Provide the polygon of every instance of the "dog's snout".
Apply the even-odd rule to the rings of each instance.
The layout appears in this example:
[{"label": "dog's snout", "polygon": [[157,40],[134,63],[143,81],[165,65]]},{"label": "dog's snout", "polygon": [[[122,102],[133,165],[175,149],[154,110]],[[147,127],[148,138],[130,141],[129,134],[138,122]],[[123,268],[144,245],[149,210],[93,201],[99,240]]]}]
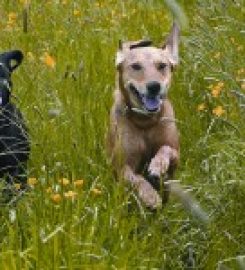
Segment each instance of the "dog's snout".
[{"label": "dog's snout", "polygon": [[148,82],[146,86],[147,86],[148,94],[152,96],[155,96],[159,94],[161,87],[160,83],[156,81],[151,81],[149,82]]}]

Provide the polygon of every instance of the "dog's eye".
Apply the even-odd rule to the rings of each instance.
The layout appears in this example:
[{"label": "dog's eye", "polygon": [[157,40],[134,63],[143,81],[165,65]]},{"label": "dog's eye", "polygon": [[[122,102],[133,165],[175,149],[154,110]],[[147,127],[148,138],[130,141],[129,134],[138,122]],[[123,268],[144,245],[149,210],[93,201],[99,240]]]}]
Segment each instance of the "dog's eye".
[{"label": "dog's eye", "polygon": [[166,67],[166,64],[162,62],[161,62],[157,64],[157,68],[159,71],[163,71]]},{"label": "dog's eye", "polygon": [[131,68],[134,70],[138,71],[142,70],[142,66],[138,63],[133,63],[132,65],[131,63]]}]

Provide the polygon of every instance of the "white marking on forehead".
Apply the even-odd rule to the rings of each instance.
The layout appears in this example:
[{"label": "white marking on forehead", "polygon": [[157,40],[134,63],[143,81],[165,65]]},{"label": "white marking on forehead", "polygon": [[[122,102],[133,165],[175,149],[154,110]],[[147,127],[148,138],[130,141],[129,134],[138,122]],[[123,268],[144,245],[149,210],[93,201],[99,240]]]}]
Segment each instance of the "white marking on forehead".
[{"label": "white marking on forehead", "polygon": [[125,56],[125,60],[126,60],[130,62],[137,61],[141,62],[142,61],[151,61],[163,61],[168,59],[166,54],[164,51],[164,50],[154,47],[144,47],[140,48],[136,48],[129,51],[127,53]]}]

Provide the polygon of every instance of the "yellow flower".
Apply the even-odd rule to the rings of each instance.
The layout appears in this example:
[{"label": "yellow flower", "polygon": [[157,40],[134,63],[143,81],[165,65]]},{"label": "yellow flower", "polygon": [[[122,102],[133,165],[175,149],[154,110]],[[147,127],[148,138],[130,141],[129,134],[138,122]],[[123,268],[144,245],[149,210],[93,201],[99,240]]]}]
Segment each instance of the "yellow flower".
[{"label": "yellow flower", "polygon": [[212,96],[214,97],[218,97],[220,94],[220,89],[213,89],[211,92]]},{"label": "yellow flower", "polygon": [[206,107],[207,106],[203,103],[202,103],[198,105],[197,110],[199,111],[203,111]]},{"label": "yellow flower", "polygon": [[29,185],[33,186],[37,184],[38,182],[38,180],[36,178],[32,177],[28,179],[27,182]]},{"label": "yellow flower", "polygon": [[20,0],[20,3],[24,5],[28,5],[29,4],[29,0]]},{"label": "yellow flower", "polygon": [[215,52],[214,58],[216,59],[220,59],[221,55],[220,51],[219,53],[218,51],[216,54]]},{"label": "yellow flower", "polygon": [[66,186],[70,184],[70,182],[67,178],[63,178],[59,180],[59,183],[64,186]]},{"label": "yellow flower", "polygon": [[74,199],[77,195],[77,193],[71,190],[69,191],[64,193],[64,197],[67,198]]},{"label": "yellow flower", "polygon": [[93,188],[91,191],[92,194],[95,195],[101,195],[102,193],[102,191],[96,188]]},{"label": "yellow flower", "polygon": [[222,106],[218,105],[220,106],[215,107],[212,111],[212,112],[215,116],[219,117],[225,113],[225,111]]},{"label": "yellow flower", "polygon": [[51,68],[55,68],[56,63],[55,58],[48,54],[50,53],[46,52],[45,52],[43,56],[41,58],[44,64]]},{"label": "yellow flower", "polygon": [[242,68],[238,70],[237,73],[239,75],[243,74],[244,72],[245,74],[245,68]]},{"label": "yellow flower", "polygon": [[8,15],[8,21],[16,21],[17,17],[17,14],[14,12],[10,12]]},{"label": "yellow flower", "polygon": [[11,29],[16,23],[17,18],[17,14],[14,12],[10,12],[8,15],[7,28]]},{"label": "yellow flower", "polygon": [[21,184],[19,183],[15,183],[14,186],[16,190],[20,190],[21,188]]},{"label": "yellow flower", "polygon": [[100,8],[102,8],[104,5],[105,4],[101,2],[103,1],[98,1],[100,2],[95,2],[95,7]]},{"label": "yellow flower", "polygon": [[50,197],[53,202],[59,204],[61,202],[62,198],[60,194],[56,193],[54,195],[53,193]]},{"label": "yellow flower", "polygon": [[230,41],[234,44],[235,44],[235,38],[234,37],[230,37]]},{"label": "yellow flower", "polygon": [[76,16],[80,16],[81,13],[80,10],[75,9],[73,12],[73,15]]},{"label": "yellow flower", "polygon": [[213,87],[211,90],[211,93],[213,97],[218,97],[220,94],[224,86],[224,82],[219,82],[214,86]]},{"label": "yellow flower", "polygon": [[76,180],[73,182],[75,187],[82,187],[84,183],[84,180],[80,179],[81,180]]},{"label": "yellow flower", "polygon": [[28,53],[27,51],[27,57],[30,61],[34,61],[35,59],[35,57],[33,53],[29,51]]},{"label": "yellow flower", "polygon": [[51,192],[52,194],[52,188],[50,187],[49,186],[46,190],[46,192],[50,194]]},{"label": "yellow flower", "polygon": [[237,51],[242,51],[243,49],[243,45],[239,45],[238,47],[237,45]]}]

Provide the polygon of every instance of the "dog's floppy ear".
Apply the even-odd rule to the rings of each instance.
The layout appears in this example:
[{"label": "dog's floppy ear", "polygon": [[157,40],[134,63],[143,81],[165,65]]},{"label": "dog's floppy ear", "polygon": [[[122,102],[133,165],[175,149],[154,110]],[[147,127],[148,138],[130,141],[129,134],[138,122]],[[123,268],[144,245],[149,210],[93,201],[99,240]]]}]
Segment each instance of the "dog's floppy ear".
[{"label": "dog's floppy ear", "polygon": [[23,59],[23,53],[19,50],[11,50],[13,51],[6,52],[0,55],[0,61],[4,64],[5,64],[7,68],[8,68],[10,73],[16,69],[21,63]]},{"label": "dog's floppy ear", "polygon": [[176,22],[174,22],[170,33],[165,42],[165,43],[162,48],[168,52],[169,58],[172,65],[175,66],[179,63],[179,45],[180,33],[180,29]]}]

